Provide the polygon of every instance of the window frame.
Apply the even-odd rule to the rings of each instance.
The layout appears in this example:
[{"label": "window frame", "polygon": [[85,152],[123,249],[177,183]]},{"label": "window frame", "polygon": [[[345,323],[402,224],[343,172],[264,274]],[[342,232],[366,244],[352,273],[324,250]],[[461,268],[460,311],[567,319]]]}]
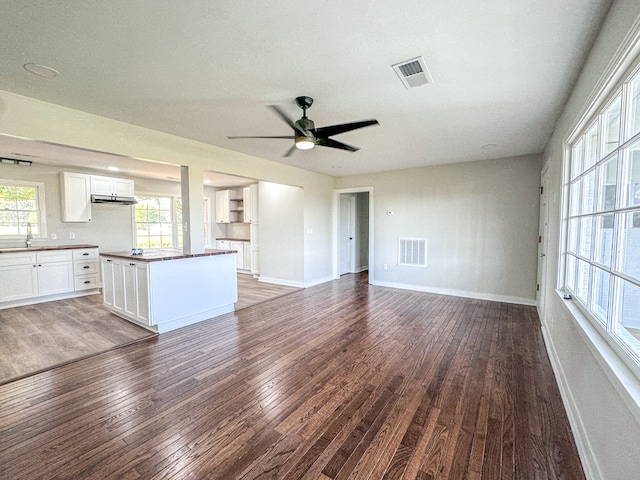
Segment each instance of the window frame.
[{"label": "window frame", "polygon": [[[178,204],[181,203],[181,196],[174,194],[139,193],[134,196],[139,200],[142,197],[148,197],[171,198],[171,204],[172,243],[171,247],[164,248],[181,248],[183,245],[183,225],[178,220]],[[210,229],[211,221],[211,198],[206,195],[203,199],[204,223],[204,245],[208,247],[211,243],[211,233]],[[133,244],[138,246],[137,223],[135,216],[135,208],[134,206],[133,217]],[[163,248],[161,247],[137,247],[140,248]]]},{"label": "window frame", "polygon": [[[48,238],[47,233],[45,190],[45,186],[44,182],[39,182],[19,180],[9,179],[0,179],[0,185],[4,186],[19,187],[30,187],[35,188],[37,200],[37,209],[38,225],[37,232],[33,236],[34,239],[44,239]],[[0,242],[14,242],[17,240],[23,240],[26,238],[26,234],[8,235],[0,235]]]},{"label": "window frame", "polygon": [[[631,212],[640,214],[640,205],[632,205],[624,202],[625,197],[631,193],[625,191],[627,184],[623,182],[625,171],[630,169],[629,163],[633,147],[640,146],[640,129],[632,136],[629,124],[632,120],[627,114],[633,100],[630,95],[633,82],[640,82],[640,56],[636,50],[635,57],[628,68],[619,68],[617,82],[611,82],[611,88],[597,96],[565,142],[563,165],[563,207],[560,256],[558,266],[558,292],[572,295],[572,304],[601,335],[624,364],[640,379],[640,338],[630,342],[630,334],[622,324],[621,303],[622,284],[627,281],[635,288],[640,288],[640,276],[633,277],[621,271],[619,245],[623,218]],[[609,265],[601,263],[598,257],[598,217],[613,214]],[[609,131],[605,124],[610,109],[620,98],[620,111],[618,147],[605,154],[605,132]],[[615,159],[616,168],[615,201],[613,207],[605,208],[606,203],[598,197],[606,197],[606,189],[601,183],[606,174],[607,164]],[[601,295],[602,291],[596,291],[597,277],[603,271],[608,274],[607,309],[604,319],[595,311],[596,295]],[[585,211],[583,196],[585,190],[581,184],[575,191],[572,187],[592,173],[594,179],[592,190],[592,208]],[[594,126],[598,126],[596,161],[586,169],[588,137]],[[583,219],[591,220],[590,246],[588,257],[582,256],[580,233]],[[587,293],[580,298],[579,265],[586,260],[588,266]],[[580,172],[576,175],[574,155],[578,152],[580,156]],[[573,240],[575,231],[579,232],[573,246],[568,243]],[[578,191],[578,209],[573,205]],[[575,265],[575,271],[569,271],[569,264]],[[577,220],[577,226],[574,231],[570,228]],[[567,284],[573,279],[573,285]]]}]

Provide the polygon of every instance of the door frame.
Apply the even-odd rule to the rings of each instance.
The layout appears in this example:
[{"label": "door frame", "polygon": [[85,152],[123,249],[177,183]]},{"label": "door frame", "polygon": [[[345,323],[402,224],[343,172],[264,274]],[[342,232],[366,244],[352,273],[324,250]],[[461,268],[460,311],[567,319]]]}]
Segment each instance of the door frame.
[{"label": "door frame", "polygon": [[549,241],[549,202],[547,180],[548,166],[545,166],[540,175],[540,186],[541,190],[540,194],[539,223],[539,239],[537,252],[538,256],[536,303],[539,318],[541,323],[544,323],[544,313],[546,301],[547,266],[548,262],[547,256]]},{"label": "door frame", "polygon": [[354,187],[350,188],[334,189],[333,206],[333,278],[336,279],[340,278],[339,271],[340,253],[339,242],[340,226],[339,228],[340,216],[340,194],[347,193],[369,193],[369,199],[368,217],[369,225],[368,258],[368,283],[373,284],[375,279],[374,264],[374,199],[373,194],[374,190],[373,186],[366,186],[364,187]]},{"label": "door frame", "polygon": [[[357,199],[356,194],[346,193],[341,193],[338,197],[341,207],[343,201],[348,202],[349,206],[348,217],[346,221],[351,239],[356,241],[350,241],[348,245],[349,253],[349,265],[347,271],[342,271],[342,262],[339,262],[339,275],[350,273],[356,273],[356,261],[355,257],[356,247],[356,242],[360,242],[360,238],[356,228],[356,207]],[[340,215],[338,226],[339,230],[338,235],[339,258],[342,259],[342,238],[343,234],[342,229],[343,225],[342,220],[342,211],[340,207],[339,211]]]}]

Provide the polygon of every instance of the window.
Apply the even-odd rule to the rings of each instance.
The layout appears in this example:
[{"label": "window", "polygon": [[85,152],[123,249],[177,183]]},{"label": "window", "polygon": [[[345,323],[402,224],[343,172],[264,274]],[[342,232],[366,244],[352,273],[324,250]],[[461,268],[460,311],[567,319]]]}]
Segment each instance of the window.
[{"label": "window", "polygon": [[45,225],[44,192],[44,183],[24,182],[12,180],[0,180],[0,239],[14,239],[26,237],[29,227],[33,237],[44,237],[46,233]]},{"label": "window", "polygon": [[593,321],[604,329],[607,337],[635,363],[636,367],[640,365],[640,67],[635,70],[611,96],[611,100],[602,108],[571,143],[567,165],[569,171],[567,187],[568,191],[567,241],[564,268],[564,286]]},{"label": "window", "polygon": [[138,202],[135,207],[136,237],[136,243],[138,248],[151,248],[170,247],[177,246],[177,241],[174,242],[174,222],[173,201],[172,197],[154,196],[136,196]]},{"label": "window", "polygon": [[[164,196],[150,196],[136,196],[138,203],[135,207],[136,237],[137,248],[183,247],[183,232],[182,203],[180,197]],[[210,198],[204,198],[204,244],[208,245],[209,225],[208,220],[210,216],[209,208]]]}]

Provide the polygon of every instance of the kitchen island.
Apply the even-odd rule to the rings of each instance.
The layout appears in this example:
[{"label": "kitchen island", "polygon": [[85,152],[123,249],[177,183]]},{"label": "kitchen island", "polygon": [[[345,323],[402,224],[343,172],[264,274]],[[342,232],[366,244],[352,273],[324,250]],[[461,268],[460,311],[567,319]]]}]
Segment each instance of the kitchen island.
[{"label": "kitchen island", "polygon": [[194,254],[184,254],[180,248],[146,249],[143,254],[133,255],[129,252],[117,252],[101,253],[103,296],[104,305],[115,314],[155,332],[161,333],[227,313],[232,312],[237,298],[237,284],[235,250],[206,249],[204,253]]}]

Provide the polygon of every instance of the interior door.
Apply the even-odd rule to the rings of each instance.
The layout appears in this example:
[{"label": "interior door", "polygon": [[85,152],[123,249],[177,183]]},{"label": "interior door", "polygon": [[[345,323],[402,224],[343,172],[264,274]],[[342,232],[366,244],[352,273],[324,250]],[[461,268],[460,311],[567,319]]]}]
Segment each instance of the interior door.
[{"label": "interior door", "polygon": [[545,295],[546,268],[547,262],[546,255],[547,251],[546,247],[547,243],[549,215],[548,201],[546,183],[546,168],[541,175],[540,215],[539,226],[538,252],[537,286],[536,299],[536,303],[541,323],[544,319]]},{"label": "interior door", "polygon": [[350,273],[354,271],[355,225],[355,205],[356,199],[354,195],[350,194],[340,194],[340,222],[339,247],[340,251],[339,274]]}]

